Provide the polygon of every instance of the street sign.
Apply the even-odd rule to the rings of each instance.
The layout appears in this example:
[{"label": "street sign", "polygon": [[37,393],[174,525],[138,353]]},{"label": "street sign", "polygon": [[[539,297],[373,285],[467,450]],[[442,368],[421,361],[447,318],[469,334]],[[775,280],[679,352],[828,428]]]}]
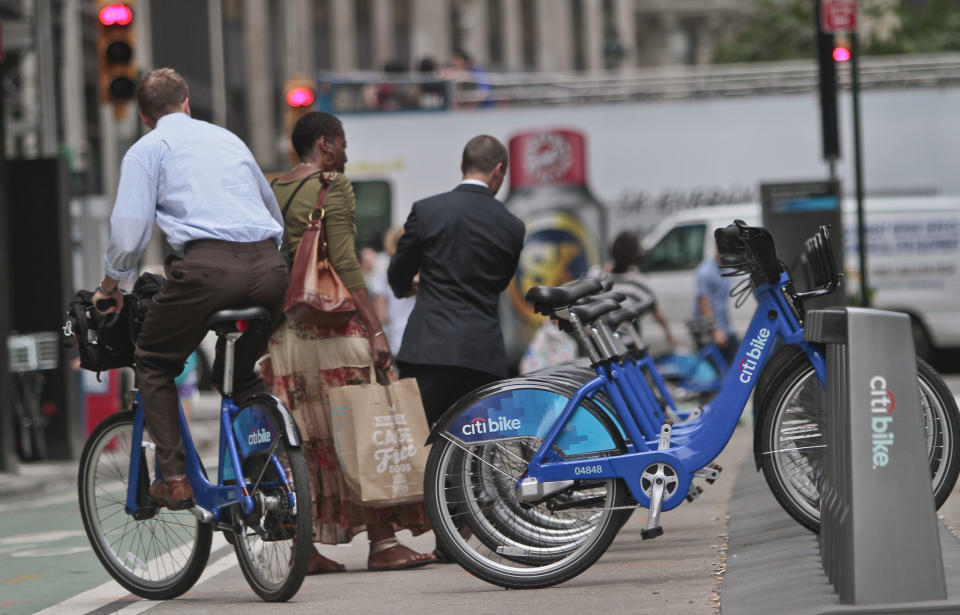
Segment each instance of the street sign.
[{"label": "street sign", "polygon": [[857,30],[857,0],[821,0],[821,28],[823,32],[828,33],[853,32]]}]

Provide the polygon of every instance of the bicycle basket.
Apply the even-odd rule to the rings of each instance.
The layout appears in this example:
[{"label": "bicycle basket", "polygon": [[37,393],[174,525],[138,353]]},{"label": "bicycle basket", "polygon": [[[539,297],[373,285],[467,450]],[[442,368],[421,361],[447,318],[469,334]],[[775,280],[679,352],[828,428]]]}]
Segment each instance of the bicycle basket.
[{"label": "bicycle basket", "polygon": [[98,372],[123,367],[133,366],[135,345],[147,312],[152,303],[153,296],[162,288],[163,278],[157,274],[143,273],[135,282],[132,294],[123,293],[124,309],[118,314],[105,314],[95,309],[91,301],[93,293],[85,290],[78,291],[68,305],[67,318],[62,331],[66,337],[75,337],[82,369]]},{"label": "bicycle basket", "polygon": [[829,226],[821,226],[815,235],[806,240],[801,258],[801,262],[805,265],[804,272],[809,281],[811,290],[795,293],[800,299],[825,295],[835,290],[839,285],[842,275],[838,270],[831,243]]},{"label": "bicycle basket", "polygon": [[134,331],[135,313],[139,308],[137,299],[132,295],[124,294],[124,309],[118,314],[105,314],[97,310],[92,303],[92,293],[82,289],[76,293],[68,305],[67,318],[63,330],[65,336],[75,338],[81,368],[99,373],[105,370],[133,366],[135,341],[139,331],[139,326]]}]

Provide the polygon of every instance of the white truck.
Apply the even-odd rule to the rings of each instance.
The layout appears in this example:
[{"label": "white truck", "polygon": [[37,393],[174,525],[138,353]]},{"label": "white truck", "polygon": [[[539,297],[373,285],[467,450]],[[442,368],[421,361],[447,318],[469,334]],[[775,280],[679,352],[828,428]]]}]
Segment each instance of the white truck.
[{"label": "white truck", "polygon": [[[864,203],[867,244],[867,281],[872,294],[871,307],[906,312],[913,321],[917,355],[929,358],[935,349],[960,346],[960,197],[868,197]],[[691,209],[669,215],[642,239],[646,254],[643,268],[663,312],[673,323],[675,335],[683,332],[684,322],[692,317],[695,288],[695,271],[698,264],[715,253],[713,230],[740,218],[751,225],[761,225],[761,206],[755,202],[745,204]],[[855,293],[859,287],[859,264],[855,199],[845,198],[841,200],[844,230],[843,266],[848,294]],[[751,299],[739,309],[731,308],[734,327],[740,332],[745,330],[755,305]],[[655,350],[662,343],[662,334],[657,327],[645,327],[645,335]]]}]

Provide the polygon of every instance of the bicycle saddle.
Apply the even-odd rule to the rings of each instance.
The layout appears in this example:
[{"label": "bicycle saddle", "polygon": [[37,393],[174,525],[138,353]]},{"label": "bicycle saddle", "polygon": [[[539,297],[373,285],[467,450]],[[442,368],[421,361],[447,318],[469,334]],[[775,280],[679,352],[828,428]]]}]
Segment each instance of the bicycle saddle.
[{"label": "bicycle saddle", "polygon": [[263,307],[256,306],[244,308],[219,310],[210,315],[207,319],[205,323],[208,329],[214,329],[215,326],[222,323],[233,323],[239,320],[269,320],[269,311]]},{"label": "bicycle saddle", "polygon": [[582,305],[606,299],[611,299],[620,303],[624,302],[626,299],[626,295],[617,291],[608,291],[598,294],[589,296],[579,299],[576,303],[576,305]]},{"label": "bicycle saddle", "polygon": [[589,323],[594,321],[601,316],[620,309],[620,304],[616,301],[612,299],[602,299],[602,300],[580,305],[576,305],[569,308],[569,311],[577,316],[580,321],[584,323]]},{"label": "bicycle saddle", "polygon": [[651,300],[642,302],[636,301],[629,301],[622,305],[621,308],[609,314],[607,318],[607,322],[611,327],[615,328],[624,322],[635,320],[645,313],[653,308],[656,303]]},{"label": "bicycle saddle", "polygon": [[536,312],[549,316],[554,308],[572,305],[578,300],[588,295],[597,293],[602,290],[602,285],[598,280],[591,278],[583,278],[561,286],[552,287],[548,286],[535,286],[528,291],[525,298],[529,302],[533,303]]}]

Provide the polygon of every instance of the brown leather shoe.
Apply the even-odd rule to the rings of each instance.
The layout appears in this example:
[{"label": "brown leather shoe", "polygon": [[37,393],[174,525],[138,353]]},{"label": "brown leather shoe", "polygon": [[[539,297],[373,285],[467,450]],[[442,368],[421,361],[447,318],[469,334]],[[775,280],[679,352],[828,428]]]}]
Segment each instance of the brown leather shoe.
[{"label": "brown leather shoe", "polygon": [[149,489],[150,496],[154,498],[160,506],[165,506],[172,510],[182,510],[193,506],[192,491],[188,479],[185,475],[179,475],[166,480],[155,480]]}]

